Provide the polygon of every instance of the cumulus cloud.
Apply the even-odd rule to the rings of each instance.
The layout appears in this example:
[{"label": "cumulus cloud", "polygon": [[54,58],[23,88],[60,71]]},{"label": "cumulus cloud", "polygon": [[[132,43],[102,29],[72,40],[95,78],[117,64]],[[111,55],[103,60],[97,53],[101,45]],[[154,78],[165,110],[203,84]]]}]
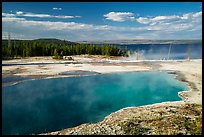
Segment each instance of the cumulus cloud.
[{"label": "cumulus cloud", "polygon": [[62,10],[62,8],[58,8],[54,7],[53,10]]},{"label": "cumulus cloud", "polygon": [[196,20],[197,17],[198,19],[202,18],[202,11],[200,12],[194,13],[190,13],[184,14],[181,16],[172,15],[170,16],[164,16],[148,17],[140,17],[136,19],[139,23],[144,24],[148,24],[152,25],[152,24],[156,25],[154,24],[170,23],[178,23],[183,22],[190,23],[190,21]]},{"label": "cumulus cloud", "polygon": [[145,24],[146,26],[142,28],[146,28],[148,30],[152,30],[159,31],[157,30],[164,31],[172,32],[185,31],[201,31],[202,29],[202,11],[194,13],[187,13],[180,16],[176,15],[166,16],[146,17],[140,17],[136,19],[138,23]]},{"label": "cumulus cloud", "polygon": [[150,23],[150,20],[148,18],[144,17],[138,17],[140,18],[136,19],[139,23],[146,24]]},{"label": "cumulus cloud", "polygon": [[109,13],[104,15],[104,18],[105,16],[107,20],[117,21],[118,22],[122,22],[128,20],[134,20],[135,18],[133,13],[129,12],[109,12]]}]

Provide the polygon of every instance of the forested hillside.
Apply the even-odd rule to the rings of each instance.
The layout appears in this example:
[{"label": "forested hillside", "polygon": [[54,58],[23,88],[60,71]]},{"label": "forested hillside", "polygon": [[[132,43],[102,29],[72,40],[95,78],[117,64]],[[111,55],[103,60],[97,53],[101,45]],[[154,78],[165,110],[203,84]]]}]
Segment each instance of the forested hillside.
[{"label": "forested hillside", "polygon": [[73,42],[63,40],[53,39],[37,39],[35,40],[11,40],[10,44],[9,45],[8,40],[2,40],[2,58],[4,59],[8,58],[23,57],[42,56],[59,56],[61,57],[67,55],[78,55],[82,54],[99,55],[118,56],[124,55],[120,47],[117,47],[113,45],[110,45],[104,44],[101,46],[94,44],[81,44]]}]

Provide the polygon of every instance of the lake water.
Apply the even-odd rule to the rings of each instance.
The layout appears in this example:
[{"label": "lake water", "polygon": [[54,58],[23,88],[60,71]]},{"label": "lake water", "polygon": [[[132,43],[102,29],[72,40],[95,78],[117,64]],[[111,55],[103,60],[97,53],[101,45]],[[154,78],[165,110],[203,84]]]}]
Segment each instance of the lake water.
[{"label": "lake water", "polygon": [[76,126],[85,123],[102,121],[104,117],[124,107],[138,106],[168,101],[177,101],[182,99],[178,97],[178,92],[187,89],[186,84],[176,80],[173,75],[168,74],[165,72],[127,72],[125,73],[117,73],[89,76],[62,78],[48,79],[34,80],[20,83],[15,85],[2,87],[2,130],[3,134],[36,134],[50,131],[54,131]]},{"label": "lake water", "polygon": [[202,59],[202,43],[200,44],[171,44],[171,50],[170,48],[170,44],[138,44],[118,45],[116,46],[120,46],[124,52],[124,48],[126,45],[131,52],[132,52],[136,50],[140,50],[139,51],[141,58],[146,59],[167,59],[168,57],[169,48],[170,50],[169,59],[187,59],[188,54],[189,54],[191,59]]}]

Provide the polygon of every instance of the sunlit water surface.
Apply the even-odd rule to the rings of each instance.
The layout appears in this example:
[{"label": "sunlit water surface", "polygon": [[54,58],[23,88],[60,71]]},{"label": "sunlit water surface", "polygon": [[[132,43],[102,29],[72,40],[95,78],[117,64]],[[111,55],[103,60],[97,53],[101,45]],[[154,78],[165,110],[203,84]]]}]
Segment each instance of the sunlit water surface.
[{"label": "sunlit water surface", "polygon": [[84,123],[101,121],[106,116],[113,112],[125,107],[138,106],[168,101],[177,101],[182,99],[178,97],[178,92],[188,89],[185,84],[176,80],[173,75],[168,74],[165,72],[130,72],[126,73],[117,73],[89,76],[66,78],[62,78],[34,80],[21,83],[15,85],[2,87],[2,118],[3,134],[36,134],[45,132],[54,131],[76,126]]}]

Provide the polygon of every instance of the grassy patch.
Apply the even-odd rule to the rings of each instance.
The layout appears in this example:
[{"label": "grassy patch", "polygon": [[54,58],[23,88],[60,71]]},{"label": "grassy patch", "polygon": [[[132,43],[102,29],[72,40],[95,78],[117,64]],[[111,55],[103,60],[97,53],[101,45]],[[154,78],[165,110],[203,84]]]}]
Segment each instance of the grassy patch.
[{"label": "grassy patch", "polygon": [[139,135],[146,134],[146,132],[150,130],[150,128],[142,127],[140,124],[141,120],[137,119],[135,119],[130,121],[129,121],[122,124],[122,126],[121,126],[125,133],[125,134],[132,135]]},{"label": "grassy patch", "polygon": [[184,124],[187,129],[188,127],[188,133],[190,133],[192,135],[201,135],[202,133],[202,105],[195,104],[193,105],[195,112],[195,120],[186,120]]},{"label": "grassy patch", "polygon": [[134,135],[154,134],[155,135],[177,135],[181,134],[186,135],[201,135],[202,133],[202,107],[201,105],[193,104],[187,104],[185,105],[180,107],[175,110],[170,109],[165,112],[165,111],[150,112],[149,114],[141,115],[141,117],[139,118],[134,118],[125,122],[123,122],[121,126],[125,134]]}]

